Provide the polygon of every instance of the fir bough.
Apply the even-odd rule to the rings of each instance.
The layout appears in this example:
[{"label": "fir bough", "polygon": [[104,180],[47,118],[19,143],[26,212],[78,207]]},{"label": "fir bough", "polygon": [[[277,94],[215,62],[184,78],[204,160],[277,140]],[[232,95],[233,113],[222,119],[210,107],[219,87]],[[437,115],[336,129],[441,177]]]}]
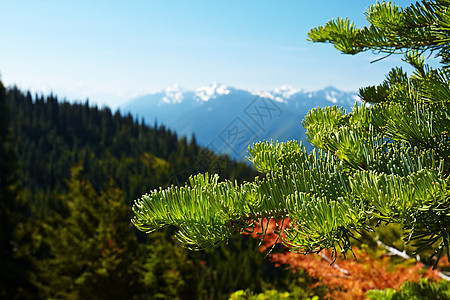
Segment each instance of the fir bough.
[{"label": "fir bough", "polygon": [[[201,174],[192,177],[186,186],[156,190],[135,201],[133,224],[142,231],[149,232],[167,226],[178,227],[177,238],[189,248],[211,248],[252,226],[252,222],[264,218],[290,218],[293,224],[287,231],[285,242],[291,250],[303,253],[316,253],[324,249],[332,249],[334,257],[351,249],[353,239],[360,231],[370,231],[374,224],[401,223],[405,230],[404,239],[415,247],[417,254],[429,249],[437,262],[443,254],[449,255],[450,225],[450,156],[450,90],[449,86],[450,32],[450,0],[438,0],[413,4],[404,9],[389,2],[377,2],[366,11],[369,27],[357,28],[347,19],[335,19],[309,32],[310,41],[331,43],[343,53],[352,54],[370,50],[379,53],[404,55],[404,60],[416,70],[409,76],[400,68],[393,68],[382,84],[360,89],[361,103],[348,112],[338,107],[315,108],[310,111],[303,122],[309,141],[318,149],[308,153],[299,142],[262,142],[254,144],[249,148],[249,159],[265,176],[240,185],[229,181],[219,182],[217,175]],[[433,68],[424,63],[426,53],[434,54],[440,61],[440,68]]]}]

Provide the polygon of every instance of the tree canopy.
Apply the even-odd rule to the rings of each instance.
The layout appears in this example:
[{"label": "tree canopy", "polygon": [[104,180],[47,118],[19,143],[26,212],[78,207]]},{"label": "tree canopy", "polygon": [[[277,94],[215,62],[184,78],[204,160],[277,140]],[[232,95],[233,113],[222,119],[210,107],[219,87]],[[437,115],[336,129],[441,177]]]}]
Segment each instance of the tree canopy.
[{"label": "tree canopy", "polygon": [[[311,29],[308,40],[333,44],[340,51],[349,55],[369,50],[382,55],[400,54],[415,70],[410,76],[399,67],[392,69],[382,84],[359,89],[362,103],[356,103],[350,112],[336,106],[312,109],[302,123],[307,130],[308,140],[317,148],[308,154],[302,144],[296,141],[284,142],[260,142],[248,147],[249,159],[264,176],[242,184],[230,181],[219,181],[218,175],[202,174],[192,176],[185,186],[155,190],[135,201],[133,224],[139,229],[148,233],[170,225],[177,228],[176,236],[181,243],[192,249],[212,248],[234,235],[251,229],[259,219],[290,219],[292,223],[286,231],[285,244],[293,251],[304,253],[317,253],[324,249],[331,249],[334,257],[350,250],[355,238],[379,225],[399,222],[404,228],[404,239],[415,247],[417,253],[432,249],[431,256],[438,259],[445,253],[449,255],[450,225],[450,90],[449,86],[450,44],[450,0],[424,1],[401,8],[389,2],[377,2],[365,11],[370,27],[358,28],[347,19],[332,19],[326,25]],[[439,61],[439,68],[434,68],[424,62],[429,55],[434,55]]]},{"label": "tree canopy", "polygon": [[[219,156],[197,144],[194,138],[180,137],[162,125],[150,127],[128,115],[84,103],[69,103],[54,95],[32,95],[15,87],[4,88],[0,81],[0,250],[3,258],[0,262],[0,299],[46,299],[53,298],[76,299],[82,298],[97,299],[111,298],[130,299],[225,299],[236,290],[248,287],[260,293],[267,285],[282,291],[296,279],[307,276],[276,268],[272,262],[262,259],[263,254],[251,256],[258,243],[249,237],[245,239],[238,238],[213,253],[187,251],[169,235],[170,229],[148,236],[138,232],[130,222],[132,201],[150,187],[162,186],[186,180],[191,172],[217,171],[224,178],[242,181],[255,176],[257,172],[247,164],[230,160],[226,155]],[[239,269],[244,263],[246,267],[245,272]],[[299,289],[308,289],[305,283]],[[234,275],[239,270],[239,276]]]}]

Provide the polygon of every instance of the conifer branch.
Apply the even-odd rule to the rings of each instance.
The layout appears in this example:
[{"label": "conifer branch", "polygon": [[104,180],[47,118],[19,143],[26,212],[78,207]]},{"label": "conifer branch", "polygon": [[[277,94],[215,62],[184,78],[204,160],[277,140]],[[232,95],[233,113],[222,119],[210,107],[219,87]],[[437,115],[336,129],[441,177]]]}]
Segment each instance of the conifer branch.
[{"label": "conifer branch", "polygon": [[[254,144],[248,149],[249,159],[265,176],[240,185],[229,181],[218,182],[218,176],[198,175],[191,177],[187,185],[154,191],[135,202],[133,222],[139,230],[150,232],[169,225],[178,228],[177,238],[189,248],[213,248],[235,234],[244,231],[257,219],[290,217],[292,225],[286,232],[285,242],[291,251],[303,253],[319,253],[323,249],[331,249],[333,262],[338,255],[350,250],[357,231],[371,231],[374,223],[401,223],[405,230],[404,239],[415,247],[416,254],[432,249],[437,263],[442,255],[449,255],[450,225],[450,74],[448,70],[450,59],[450,0],[437,0],[418,3],[402,9],[389,2],[378,2],[368,9],[366,16],[371,25],[360,29],[347,19],[338,18],[310,31],[309,40],[330,43],[342,52],[352,54],[369,50],[381,53],[404,53],[404,60],[416,69],[410,77],[400,68],[393,68],[382,84],[359,89],[363,104],[354,106],[350,112],[338,107],[315,108],[311,110],[302,123],[307,131],[307,139],[317,148],[309,154],[299,142],[262,142]],[[426,51],[433,51],[441,61],[443,68],[435,69],[427,65],[423,56]]]}]

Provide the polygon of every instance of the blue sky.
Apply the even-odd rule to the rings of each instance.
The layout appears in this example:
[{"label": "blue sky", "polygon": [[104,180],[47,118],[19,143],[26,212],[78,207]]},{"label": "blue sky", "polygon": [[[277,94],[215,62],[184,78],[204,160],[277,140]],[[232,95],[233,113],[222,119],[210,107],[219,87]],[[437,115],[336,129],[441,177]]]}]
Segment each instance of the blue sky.
[{"label": "blue sky", "polygon": [[[370,53],[354,56],[342,55],[330,45],[310,43],[306,40],[308,29],[325,24],[331,18],[347,16],[359,26],[367,25],[364,15],[365,9],[376,1],[363,0],[327,1],[276,0],[178,1],[171,0],[159,1],[148,0],[106,1],[17,0],[13,1],[0,0],[0,72],[2,81],[8,85],[15,84],[24,89],[46,93],[53,92],[70,100],[84,100],[88,98],[94,103],[115,107],[135,96],[158,91],[175,84],[190,90],[216,81],[238,88],[253,90],[269,90],[286,84],[302,90],[315,90],[331,85],[344,90],[356,90],[362,86],[379,83],[393,66],[402,64],[400,57],[393,57],[377,63],[369,63],[377,57]],[[399,6],[406,6],[413,1],[395,1]]]}]

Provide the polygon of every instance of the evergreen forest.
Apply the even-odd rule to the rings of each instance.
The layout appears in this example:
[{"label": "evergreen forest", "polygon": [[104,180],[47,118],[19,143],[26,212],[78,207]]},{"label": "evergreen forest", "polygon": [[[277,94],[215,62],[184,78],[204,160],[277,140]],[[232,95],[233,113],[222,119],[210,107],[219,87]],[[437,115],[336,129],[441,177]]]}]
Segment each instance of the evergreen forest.
[{"label": "evergreen forest", "polygon": [[184,183],[191,174],[209,172],[240,182],[252,179],[258,173],[245,163],[233,161],[226,156],[219,156],[197,145],[194,137],[182,137],[161,125],[148,126],[128,115],[83,103],[69,103],[52,95],[32,95],[15,87],[7,89],[0,84],[1,178],[0,220],[1,224],[0,298],[5,299],[227,299],[233,291],[249,288],[260,293],[265,289],[285,290],[299,278],[305,283],[305,275],[289,272],[264,259],[264,254],[254,250],[259,242],[251,238],[233,241],[216,252],[190,252],[175,242],[170,228],[151,236],[139,233],[131,223],[131,203],[142,194],[157,188]]}]

